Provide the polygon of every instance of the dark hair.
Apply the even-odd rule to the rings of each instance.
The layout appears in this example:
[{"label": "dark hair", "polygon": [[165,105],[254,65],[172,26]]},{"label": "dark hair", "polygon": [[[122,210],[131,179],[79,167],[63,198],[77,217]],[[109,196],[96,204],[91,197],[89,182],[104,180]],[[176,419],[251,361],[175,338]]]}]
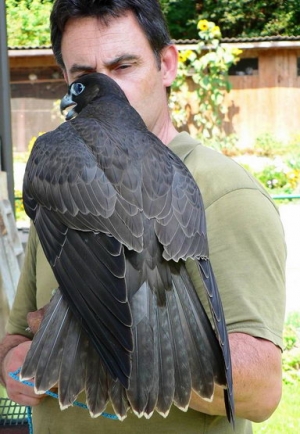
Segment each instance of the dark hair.
[{"label": "dark hair", "polygon": [[62,36],[66,23],[70,18],[89,17],[97,17],[107,25],[111,18],[116,18],[124,15],[129,11],[133,12],[151,47],[155,55],[160,69],[160,54],[162,49],[171,43],[171,39],[168,30],[167,25],[159,4],[158,0],[55,0],[51,14],[50,19],[52,48],[57,62],[64,69],[64,63],[62,58],[61,49]]}]

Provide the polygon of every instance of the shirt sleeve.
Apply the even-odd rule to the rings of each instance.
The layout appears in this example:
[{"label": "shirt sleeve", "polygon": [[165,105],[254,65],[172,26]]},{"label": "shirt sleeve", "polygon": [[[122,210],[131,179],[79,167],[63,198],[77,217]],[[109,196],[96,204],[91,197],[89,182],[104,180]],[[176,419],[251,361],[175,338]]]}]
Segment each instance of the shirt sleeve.
[{"label": "shirt sleeve", "polygon": [[24,262],[22,268],[14,301],[6,328],[7,332],[11,334],[20,334],[28,337],[32,337],[31,333],[27,331],[28,326],[27,321],[27,313],[37,309],[36,304],[36,261],[37,235],[32,225],[29,232],[28,242],[26,246]]},{"label": "shirt sleeve", "polygon": [[[234,164],[230,165],[232,181],[226,182],[228,171],[222,178],[222,172],[220,168],[214,178],[214,170],[204,175],[205,179],[211,179],[212,185],[218,176],[219,188],[203,182],[203,174],[200,177],[200,183],[204,188],[204,194],[207,199],[206,216],[210,258],[219,288],[229,334],[233,332],[241,332],[260,338],[269,340],[279,347],[283,348],[282,337],[285,309],[285,277],[286,247],[283,228],[278,211],[270,198],[256,182],[247,177],[243,182],[244,169],[240,169]],[[201,300],[209,311],[204,288],[200,280],[197,268],[193,261],[188,261],[187,267]],[[222,193],[213,196],[209,194],[209,190],[214,188]],[[239,177],[239,172],[243,173],[240,181],[235,177]]]}]

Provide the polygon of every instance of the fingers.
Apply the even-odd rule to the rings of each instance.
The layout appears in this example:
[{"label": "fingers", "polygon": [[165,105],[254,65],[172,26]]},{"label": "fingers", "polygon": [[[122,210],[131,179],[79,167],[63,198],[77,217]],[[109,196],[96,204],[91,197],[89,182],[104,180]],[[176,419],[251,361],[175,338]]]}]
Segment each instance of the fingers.
[{"label": "fingers", "polygon": [[22,405],[30,406],[34,406],[38,405],[45,395],[39,395],[35,393],[34,388],[28,385],[22,383],[10,377],[9,373],[17,371],[22,365],[31,344],[31,341],[27,341],[11,349],[7,354],[3,362],[3,371],[5,376],[6,388],[8,397],[12,400]]},{"label": "fingers", "polygon": [[12,380],[13,382],[7,390],[7,394],[10,399],[16,402],[21,405],[30,406],[35,406],[39,404],[44,397],[46,395],[36,395],[34,391],[34,388],[23,384],[15,380]]}]

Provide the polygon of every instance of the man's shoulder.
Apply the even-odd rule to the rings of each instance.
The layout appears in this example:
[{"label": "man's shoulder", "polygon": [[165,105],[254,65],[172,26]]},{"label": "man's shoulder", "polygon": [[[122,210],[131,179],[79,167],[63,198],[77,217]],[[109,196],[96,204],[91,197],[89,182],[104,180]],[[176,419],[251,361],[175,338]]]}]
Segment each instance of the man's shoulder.
[{"label": "man's shoulder", "polygon": [[250,191],[255,191],[259,194],[263,194],[266,198],[270,199],[269,195],[254,177],[244,168],[232,159],[215,150],[201,144],[186,133],[179,133],[170,144],[170,149],[181,158],[190,171],[197,183],[201,191],[206,207],[213,202],[230,193],[244,190],[245,194]]},{"label": "man's shoulder", "polygon": [[197,175],[201,172],[210,176],[218,174],[218,173],[227,174],[230,179],[246,184],[252,184],[253,179],[246,170],[232,159],[217,151],[207,146],[202,145],[200,142],[194,139],[187,133],[184,132],[177,135],[169,145],[171,150],[183,161],[192,173]]}]

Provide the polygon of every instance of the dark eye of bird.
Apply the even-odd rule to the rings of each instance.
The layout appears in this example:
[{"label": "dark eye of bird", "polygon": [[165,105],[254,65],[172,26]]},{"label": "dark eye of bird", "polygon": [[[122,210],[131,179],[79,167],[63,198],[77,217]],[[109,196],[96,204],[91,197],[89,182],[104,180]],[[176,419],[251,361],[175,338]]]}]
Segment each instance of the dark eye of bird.
[{"label": "dark eye of bird", "polygon": [[85,86],[83,84],[79,83],[74,83],[72,86],[72,93],[76,96],[77,96],[83,92],[85,88]]}]

